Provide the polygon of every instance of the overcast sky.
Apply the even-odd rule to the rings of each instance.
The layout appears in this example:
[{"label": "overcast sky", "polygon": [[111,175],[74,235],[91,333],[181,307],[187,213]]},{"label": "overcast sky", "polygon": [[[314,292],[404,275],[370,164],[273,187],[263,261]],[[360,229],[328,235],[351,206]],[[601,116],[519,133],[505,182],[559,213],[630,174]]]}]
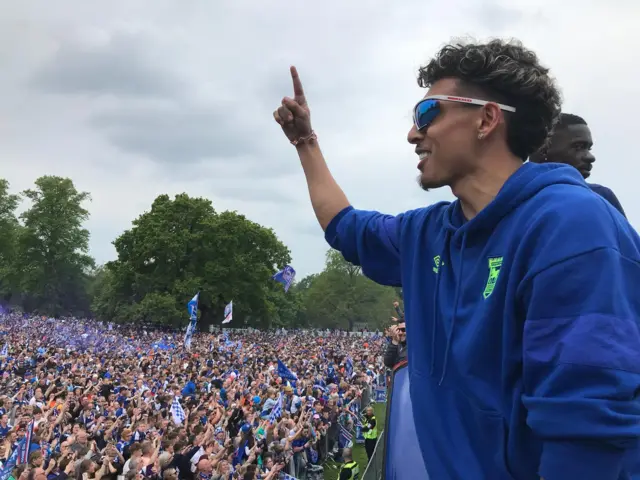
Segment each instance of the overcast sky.
[{"label": "overcast sky", "polygon": [[383,1],[197,0],[24,1],[0,0],[0,176],[7,178],[15,191],[29,188],[37,176],[51,174],[71,177],[79,189],[90,192],[91,252],[100,263],[116,258],[112,242],[159,194],[184,192],[210,198],[217,210],[237,210],[256,222],[274,228],[280,239],[290,247],[299,276],[321,270],[327,248],[312,211],[297,156],[271,117],[283,95],[292,95],[288,66],[297,65],[312,109],[313,124],[333,172],[355,206],[395,213],[452,197],[448,189],[424,194],[415,183],[417,159],[405,136],[411,125],[411,108],[424,93],[416,86],[415,72],[453,35],[516,37],[535,50],[556,75],[565,97],[564,110],[584,116],[593,130],[597,162],[591,179],[614,189],[634,225],[640,225],[640,207],[635,180],[640,172],[635,149],[640,102],[636,84],[640,74],[636,28],[640,7],[638,0],[523,0],[501,1],[453,0],[434,2],[422,0]]}]

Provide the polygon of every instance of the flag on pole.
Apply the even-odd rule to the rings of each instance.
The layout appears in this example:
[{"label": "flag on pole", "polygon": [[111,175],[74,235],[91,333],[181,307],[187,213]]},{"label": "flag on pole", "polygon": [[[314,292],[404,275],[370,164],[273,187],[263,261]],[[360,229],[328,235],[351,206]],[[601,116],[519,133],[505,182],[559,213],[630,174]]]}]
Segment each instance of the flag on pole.
[{"label": "flag on pole", "polygon": [[23,450],[21,450],[26,440],[24,437],[19,443],[5,463],[4,466],[0,472],[0,480],[7,480],[10,476],[17,463],[19,454]]},{"label": "flag on pole", "polygon": [[297,376],[292,372],[288,369],[288,368],[282,361],[278,359],[277,364],[278,365],[277,372],[280,377],[284,380],[286,380],[294,382],[297,380]]},{"label": "flag on pole", "polygon": [[20,449],[17,460],[17,465],[26,464],[28,463],[31,443],[34,427],[34,419],[29,424],[27,428],[26,434],[24,440],[24,442],[21,447],[17,447]]},{"label": "flag on pole", "polygon": [[190,322],[187,327],[184,340],[184,345],[186,349],[190,349],[192,336],[193,335],[194,323]]},{"label": "flag on pole", "polygon": [[187,328],[184,340],[184,345],[186,349],[190,349],[192,336],[195,331],[197,322],[197,312],[198,308],[199,292],[194,295],[194,297],[187,303],[187,308],[190,315],[190,322]]},{"label": "flag on pole", "polygon": [[187,328],[184,341],[185,346],[188,350],[191,345],[191,340],[192,336],[195,332],[197,321],[197,315],[199,296],[199,292],[194,295],[194,297],[187,303],[187,307],[190,317],[190,322]]},{"label": "flag on pole", "polygon": [[226,324],[232,321],[233,307],[233,301],[232,301],[225,307],[224,314],[224,319],[222,323],[222,324]]},{"label": "flag on pole", "polygon": [[287,292],[293,282],[295,278],[296,272],[290,265],[286,265],[283,270],[279,271],[271,278],[284,285],[284,291]]},{"label": "flag on pole", "polygon": [[199,292],[194,295],[194,297],[188,302],[187,306],[191,321],[192,320],[195,318],[197,322],[197,315],[199,296]]}]

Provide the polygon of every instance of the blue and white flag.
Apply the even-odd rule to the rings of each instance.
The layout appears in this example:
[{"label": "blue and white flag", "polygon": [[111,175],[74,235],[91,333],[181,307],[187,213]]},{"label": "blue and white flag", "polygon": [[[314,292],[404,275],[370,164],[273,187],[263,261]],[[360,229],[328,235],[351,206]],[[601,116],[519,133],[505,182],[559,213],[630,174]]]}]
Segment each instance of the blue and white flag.
[{"label": "blue and white flag", "polygon": [[290,475],[286,473],[282,472],[280,472],[280,475],[279,480],[298,480],[297,478]]},{"label": "blue and white flag", "polygon": [[26,440],[24,437],[13,451],[11,455],[7,460],[2,470],[0,470],[0,480],[7,480],[10,476],[18,461],[18,456],[21,451]]},{"label": "blue and white flag", "polygon": [[290,265],[286,265],[283,270],[279,271],[271,278],[284,285],[284,291],[287,292],[293,282],[295,278],[296,272]]},{"label": "blue and white flag", "polygon": [[194,326],[193,322],[190,322],[187,327],[187,328],[184,339],[184,345],[186,349],[190,349],[192,336],[193,334]]},{"label": "blue and white flag", "polygon": [[185,411],[181,405],[178,397],[174,397],[174,399],[170,409],[174,423],[177,425],[181,425],[184,421],[186,417]]},{"label": "blue and white flag", "polygon": [[275,421],[281,417],[282,413],[283,394],[281,392],[280,394],[278,400],[275,406],[273,407],[271,412],[269,416],[269,422],[272,426],[275,422]]},{"label": "blue and white flag", "polygon": [[187,306],[191,321],[195,320],[197,321],[198,302],[199,300],[199,292],[194,295],[194,297],[188,302]]},{"label": "blue and white flag", "polygon": [[349,380],[353,375],[353,362],[351,356],[347,357],[345,364],[345,371],[348,376]]},{"label": "blue and white flag", "polygon": [[364,437],[362,429],[363,429],[363,425],[360,418],[360,405],[359,401],[353,401],[349,406],[349,410],[352,412],[355,419],[355,433],[356,443],[364,443]]},{"label": "blue and white flag", "polygon": [[232,321],[233,309],[233,301],[232,301],[225,307],[224,314],[224,319],[222,323],[222,324],[226,324],[231,322]]},{"label": "blue and white flag", "polygon": [[278,374],[282,379],[294,382],[297,380],[297,376],[292,372],[288,369],[288,368],[282,361],[278,359],[277,363],[278,365],[277,372]]},{"label": "blue and white flag", "polygon": [[340,448],[351,448],[353,445],[353,436],[351,432],[344,426],[340,424],[339,433],[339,440],[338,438]]},{"label": "blue and white flag", "polygon": [[8,355],[8,343],[5,343],[5,344],[1,351],[0,352],[0,357],[7,357]]},{"label": "blue and white flag", "polygon": [[29,459],[30,450],[33,433],[35,423],[33,419],[29,424],[27,428],[26,434],[24,438],[24,442],[18,448],[19,451],[16,464],[18,465],[23,464],[27,464]]}]

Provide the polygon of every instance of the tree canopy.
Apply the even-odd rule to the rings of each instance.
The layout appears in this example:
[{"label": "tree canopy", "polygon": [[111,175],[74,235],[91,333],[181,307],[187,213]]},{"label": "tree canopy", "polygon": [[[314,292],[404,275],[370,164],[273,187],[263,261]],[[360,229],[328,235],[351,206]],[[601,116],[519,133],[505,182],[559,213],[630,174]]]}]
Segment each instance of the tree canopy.
[{"label": "tree canopy", "polygon": [[[217,212],[209,200],[180,194],[172,198],[167,195],[159,195],[148,210],[133,221],[131,227],[113,241],[118,258],[96,268],[94,260],[89,256],[89,231],[83,227],[89,216],[86,205],[90,198],[89,192],[78,192],[71,179],[51,176],[37,178],[34,188],[12,195],[7,181],[0,179],[0,301],[5,305],[20,306],[23,310],[48,315],[94,315],[104,321],[164,324],[177,327],[186,325],[188,318],[186,303],[199,291],[199,325],[201,329],[221,322],[225,305],[233,300],[235,317],[229,326],[350,328],[364,323],[373,328],[385,326],[393,312],[392,302],[400,296],[397,290],[375,284],[363,275],[360,268],[349,263],[337,251],[329,250],[324,270],[300,279],[285,294],[282,285],[270,279],[274,273],[291,262],[290,251],[277,237],[274,231],[251,221],[239,213],[229,211]],[[25,201],[27,209],[17,216],[21,200]]]},{"label": "tree canopy", "polygon": [[88,253],[89,232],[82,226],[89,216],[83,204],[89,200],[89,193],[77,191],[71,179],[54,176],[44,176],[37,179],[34,188],[21,192],[22,198],[30,202],[30,206],[19,216],[21,224],[15,216],[19,196],[8,194],[8,183],[4,180],[0,189],[1,221],[9,228],[3,233],[1,262],[4,298],[21,304],[22,308],[28,311],[59,315],[70,312],[81,314],[89,314],[90,301],[85,286],[89,274],[95,263]]},{"label": "tree canopy", "polygon": [[338,251],[328,250],[326,257],[325,269],[319,274],[310,275],[301,281],[296,290],[302,296],[301,301],[304,314],[304,323],[311,326],[329,328],[353,329],[354,324],[366,324],[371,328],[382,328],[389,323],[390,317],[393,313],[393,302],[398,298],[395,289],[377,284],[363,275],[360,267],[354,265],[346,261]]},{"label": "tree canopy", "polygon": [[172,199],[167,194],[157,197],[150,210],[134,220],[132,229],[126,231],[114,241],[119,259],[106,264],[105,284],[94,301],[94,310],[102,317],[122,321],[150,321],[175,325],[183,324],[186,317],[186,301],[197,292],[201,292],[199,306],[201,327],[221,321],[226,303],[234,301],[234,324],[250,324],[254,326],[267,326],[278,317],[278,300],[277,284],[269,281],[272,274],[291,261],[289,249],[278,240],[274,232],[251,221],[236,212],[216,212],[209,200],[181,194]]}]

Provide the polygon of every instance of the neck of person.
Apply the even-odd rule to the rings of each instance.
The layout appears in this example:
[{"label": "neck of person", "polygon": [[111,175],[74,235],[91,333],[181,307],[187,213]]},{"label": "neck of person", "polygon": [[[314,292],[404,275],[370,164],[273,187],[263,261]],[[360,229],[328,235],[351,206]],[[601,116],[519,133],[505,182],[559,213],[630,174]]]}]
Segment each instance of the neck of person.
[{"label": "neck of person", "polygon": [[488,152],[480,158],[475,169],[455,182],[451,187],[453,193],[460,201],[463,214],[467,220],[471,220],[495,198],[507,180],[523,165],[523,161],[508,151]]}]

